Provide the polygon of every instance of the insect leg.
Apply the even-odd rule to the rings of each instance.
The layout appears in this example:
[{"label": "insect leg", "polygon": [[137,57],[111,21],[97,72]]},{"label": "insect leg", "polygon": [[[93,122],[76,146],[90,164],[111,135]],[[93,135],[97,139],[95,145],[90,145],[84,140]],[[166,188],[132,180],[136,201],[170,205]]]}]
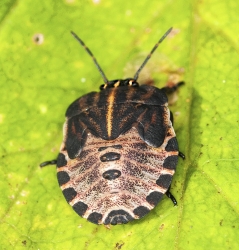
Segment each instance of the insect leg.
[{"label": "insect leg", "polygon": [[180,87],[186,83],[183,81],[181,81],[176,84],[172,86],[166,86],[162,88],[160,88],[164,91],[165,91],[166,94],[169,95],[173,93]]},{"label": "insect leg", "polygon": [[170,191],[170,186],[169,188],[166,192],[165,194],[169,197],[167,198],[170,198],[174,205],[175,207],[177,205],[177,201],[175,197],[174,197]]},{"label": "insect leg", "polygon": [[185,159],[185,155],[183,153],[179,151],[179,154],[178,154],[184,161]]},{"label": "insect leg", "polygon": [[40,166],[40,167],[44,167],[48,165],[56,165],[57,164],[57,160],[55,159],[56,160],[46,161],[41,163]]}]

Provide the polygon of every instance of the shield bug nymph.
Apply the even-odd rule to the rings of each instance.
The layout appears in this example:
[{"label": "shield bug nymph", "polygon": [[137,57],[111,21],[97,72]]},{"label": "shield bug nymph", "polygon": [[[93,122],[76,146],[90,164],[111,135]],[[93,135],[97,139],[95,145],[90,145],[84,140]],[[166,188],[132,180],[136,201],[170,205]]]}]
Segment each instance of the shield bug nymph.
[{"label": "shield bug nymph", "polygon": [[132,78],[120,79],[109,81],[91,52],[74,32],[71,33],[92,58],[104,81],[100,88],[100,92],[92,92],[77,99],[68,107],[63,132],[63,140],[57,160],[42,162],[41,167],[52,164],[56,164],[58,181],[66,200],[80,216],[96,224],[124,224],[135,219],[139,219],[146,215],[162,198],[164,193],[176,204],[176,200],[169,191],[172,178],[176,168],[178,156],[185,157],[179,151],[175,133],[172,125],[173,117],[168,107],[168,101],[165,92],[167,87],[160,89],[153,86],[139,85],[137,81],[139,74],[155,50],[170,32],[171,27],[156,44]]}]

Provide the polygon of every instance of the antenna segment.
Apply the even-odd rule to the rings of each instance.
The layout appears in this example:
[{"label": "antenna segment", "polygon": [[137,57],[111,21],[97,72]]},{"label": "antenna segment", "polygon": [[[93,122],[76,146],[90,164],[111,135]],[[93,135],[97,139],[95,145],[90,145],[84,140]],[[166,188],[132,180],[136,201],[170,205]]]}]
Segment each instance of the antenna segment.
[{"label": "antenna segment", "polygon": [[155,45],[144,61],[135,74],[134,79],[135,80],[137,80],[139,75],[139,74],[145,65],[151,57],[154,52],[162,41],[166,38],[173,28],[171,27],[160,39]]},{"label": "antenna segment", "polygon": [[94,63],[95,64],[103,79],[105,84],[108,84],[109,82],[106,76],[98,63],[93,54],[90,50],[78,36],[72,31],[71,32],[71,33],[74,37],[84,48],[91,57],[93,59]]}]

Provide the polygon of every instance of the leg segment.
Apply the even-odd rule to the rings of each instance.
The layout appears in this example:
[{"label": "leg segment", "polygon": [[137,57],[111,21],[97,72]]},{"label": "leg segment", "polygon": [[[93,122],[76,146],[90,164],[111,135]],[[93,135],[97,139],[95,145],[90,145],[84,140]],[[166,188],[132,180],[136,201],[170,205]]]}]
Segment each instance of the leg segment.
[{"label": "leg segment", "polygon": [[181,81],[171,87],[167,86],[163,87],[162,90],[165,91],[166,94],[169,95],[176,91],[180,86],[184,85],[185,82],[183,81]]},{"label": "leg segment", "polygon": [[40,167],[44,167],[48,165],[56,165],[57,164],[57,160],[55,159],[56,160],[46,161],[41,163],[40,166]]},{"label": "leg segment", "polygon": [[183,153],[179,151],[179,154],[178,154],[184,161],[185,159],[185,155]]},{"label": "leg segment", "polygon": [[170,187],[166,192],[165,194],[169,197],[167,198],[170,198],[174,205],[175,207],[177,205],[177,201],[175,197],[171,194],[170,189]]}]

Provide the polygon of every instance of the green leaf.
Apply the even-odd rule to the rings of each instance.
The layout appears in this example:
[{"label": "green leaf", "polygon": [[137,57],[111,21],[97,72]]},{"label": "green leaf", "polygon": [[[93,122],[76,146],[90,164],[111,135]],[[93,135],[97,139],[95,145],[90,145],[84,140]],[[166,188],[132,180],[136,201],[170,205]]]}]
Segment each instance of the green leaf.
[{"label": "green leaf", "polygon": [[[48,0],[38,1],[12,1],[2,0],[0,11],[1,28],[0,45],[0,73],[1,83],[0,113],[1,147],[0,240],[2,249],[181,249],[238,249],[239,212],[238,185],[239,174],[238,111],[239,100],[238,45],[238,15],[239,3],[235,1],[210,0],[206,2],[198,1],[131,1],[127,2],[106,0],[82,1],[71,0],[59,1]],[[174,207],[166,196],[160,204],[143,219],[124,225],[107,227],[94,225],[79,217],[65,201],[57,182],[55,167],[40,168],[38,164],[47,159],[55,159],[62,139],[62,128],[65,110],[72,101],[84,94],[98,89],[103,80],[89,56],[70,34],[71,29],[77,33],[92,51],[109,79],[134,76],[135,71],[152,47],[171,25],[175,29],[159,47],[142,72],[140,82],[153,81],[156,86],[161,87],[172,78],[185,81],[186,85],[179,90],[177,102],[170,108],[175,116],[175,128],[181,151],[187,156],[185,161],[179,160],[178,168],[172,184],[172,192],[178,200],[178,206]]]}]

